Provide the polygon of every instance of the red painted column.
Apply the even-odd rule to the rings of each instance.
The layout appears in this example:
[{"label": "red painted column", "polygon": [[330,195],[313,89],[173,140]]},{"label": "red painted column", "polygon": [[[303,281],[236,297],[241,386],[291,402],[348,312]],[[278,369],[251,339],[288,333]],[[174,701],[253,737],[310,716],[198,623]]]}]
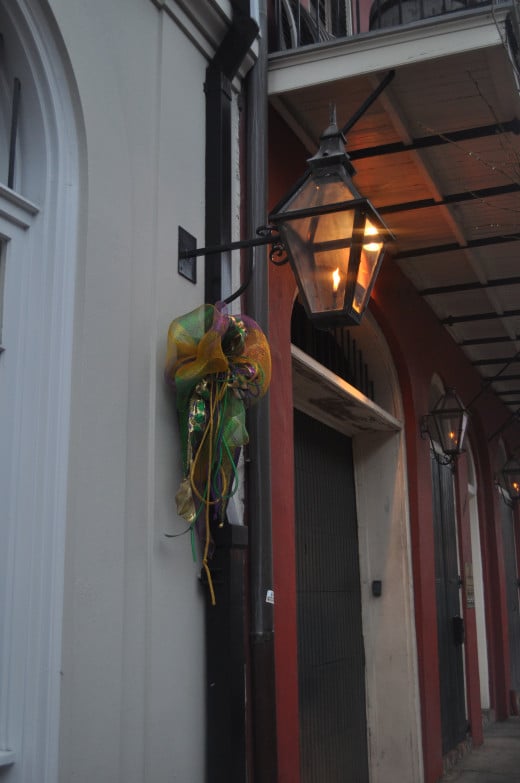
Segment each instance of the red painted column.
[{"label": "red painted column", "polygon": [[275,601],[274,613],[275,627],[275,673],[277,716],[278,758],[278,783],[298,783],[300,777],[297,646],[296,581],[293,437],[292,376],[290,345],[290,320],[294,288],[294,280],[290,268],[284,267],[270,270],[270,334],[273,368],[270,390],[271,456],[273,562]]},{"label": "red painted column", "polygon": [[[297,632],[296,565],[295,538],[293,417],[293,402],[290,325],[296,286],[290,266],[276,267],[270,264],[269,279],[269,294],[270,308],[269,331],[272,359],[272,378],[270,389],[271,465],[272,507],[273,574],[275,595],[274,617],[275,625],[275,675],[278,752],[278,783],[300,783]],[[270,139],[276,139],[276,144],[270,144],[270,203],[271,209],[305,171],[308,154],[275,112],[270,112]]]}]

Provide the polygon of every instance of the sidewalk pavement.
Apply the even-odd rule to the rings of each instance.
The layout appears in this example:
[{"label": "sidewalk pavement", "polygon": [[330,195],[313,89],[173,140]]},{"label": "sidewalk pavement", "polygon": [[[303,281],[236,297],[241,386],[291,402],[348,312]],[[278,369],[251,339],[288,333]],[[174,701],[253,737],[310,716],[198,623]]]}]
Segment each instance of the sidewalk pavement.
[{"label": "sidewalk pavement", "polygon": [[484,744],[468,753],[441,781],[461,783],[520,783],[520,717],[514,717],[507,720],[488,724],[484,730]]}]

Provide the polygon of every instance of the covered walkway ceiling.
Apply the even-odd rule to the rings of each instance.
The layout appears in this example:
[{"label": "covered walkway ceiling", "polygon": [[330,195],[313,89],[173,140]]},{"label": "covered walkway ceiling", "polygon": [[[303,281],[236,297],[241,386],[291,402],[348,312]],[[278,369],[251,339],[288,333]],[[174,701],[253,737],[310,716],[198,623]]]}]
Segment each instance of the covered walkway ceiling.
[{"label": "covered walkway ceiling", "polygon": [[520,407],[520,100],[515,45],[519,41],[513,6],[507,4],[453,14],[408,26],[271,55],[269,69],[269,91],[272,104],[313,154],[317,148],[319,136],[328,123],[330,103],[336,104],[339,126],[351,117],[389,69],[395,69],[396,77],[349,133],[347,149],[357,170],[356,185],[376,206],[395,235],[394,254],[398,264],[485,379],[494,378],[493,389],[514,412]]}]

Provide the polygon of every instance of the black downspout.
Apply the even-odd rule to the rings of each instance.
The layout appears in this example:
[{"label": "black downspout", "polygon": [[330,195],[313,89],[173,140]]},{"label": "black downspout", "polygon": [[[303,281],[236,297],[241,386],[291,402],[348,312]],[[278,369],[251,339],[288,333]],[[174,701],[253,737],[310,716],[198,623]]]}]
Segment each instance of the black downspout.
[{"label": "black downspout", "polygon": [[[208,783],[245,783],[247,778],[245,673],[246,667],[246,588],[248,527],[227,525],[212,530],[216,550],[210,563],[217,604],[212,606],[206,590],[206,779]],[[231,239],[231,83],[258,32],[258,25],[249,15],[249,3],[234,0],[232,25],[206,71],[206,245],[228,244]],[[205,273],[205,302],[214,303],[222,299],[222,254],[215,254],[206,258]]]},{"label": "black downspout", "polygon": [[[253,753],[254,783],[274,783],[277,779],[277,744],[275,698],[274,632],[273,604],[265,599],[273,586],[271,516],[270,448],[270,428],[268,400],[264,398],[259,404],[250,410],[248,420],[250,439],[247,483],[248,495],[250,550],[250,611]],[[265,223],[267,212],[267,191],[268,185],[267,162],[267,0],[259,0],[260,35],[258,61],[248,76],[247,93],[247,178],[248,236],[254,236],[256,227]],[[265,247],[252,248],[254,269],[252,282],[247,291],[247,311],[267,333],[269,319],[268,296],[268,261]]]}]

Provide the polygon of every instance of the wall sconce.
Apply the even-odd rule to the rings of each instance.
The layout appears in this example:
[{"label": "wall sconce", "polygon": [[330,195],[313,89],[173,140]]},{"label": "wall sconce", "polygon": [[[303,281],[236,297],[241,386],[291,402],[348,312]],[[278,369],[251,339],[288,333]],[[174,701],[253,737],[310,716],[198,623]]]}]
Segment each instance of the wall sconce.
[{"label": "wall sconce", "polygon": [[[422,418],[421,425],[421,434],[429,436],[433,453],[439,464],[454,464],[456,457],[462,452],[469,418],[469,412],[465,407],[454,389],[449,387],[438,401],[430,413]],[[442,451],[441,456],[435,447],[435,442],[439,444]]]},{"label": "wall sconce", "polygon": [[507,460],[502,469],[500,474],[502,481],[502,485],[509,495],[509,498],[514,501],[520,499],[520,459],[514,455],[513,457]]},{"label": "wall sconce", "polygon": [[[308,160],[309,168],[287,196],[282,199],[269,216],[270,225],[257,229],[259,237],[213,248],[191,249],[179,244],[179,262],[201,255],[208,255],[231,250],[269,244],[273,247],[270,256],[272,262],[278,265],[289,262],[294,273],[301,298],[308,316],[318,327],[326,329],[331,326],[359,324],[366,309],[383,258],[385,242],[393,236],[371,203],[358,192],[351,180],[355,172],[345,151],[345,136],[337,126],[333,109],[329,126],[322,135],[318,152]],[[352,125],[389,82],[388,76],[367,100],[346,128]],[[243,292],[247,283],[225,301],[230,302]]]}]

